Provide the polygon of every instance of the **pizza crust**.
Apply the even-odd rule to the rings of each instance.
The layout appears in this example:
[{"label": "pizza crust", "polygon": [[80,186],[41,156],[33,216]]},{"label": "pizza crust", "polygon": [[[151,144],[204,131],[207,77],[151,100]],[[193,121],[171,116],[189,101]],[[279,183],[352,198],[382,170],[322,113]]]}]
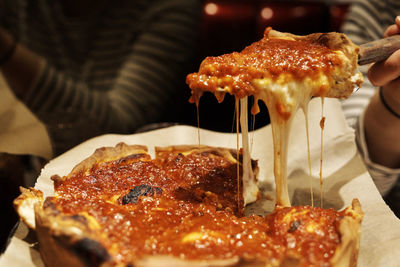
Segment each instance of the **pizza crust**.
[{"label": "pizza crust", "polygon": [[98,242],[94,238],[89,225],[83,217],[75,216],[67,216],[59,214],[57,210],[50,206],[45,208],[36,205],[35,212],[36,232],[39,243],[39,248],[42,259],[46,266],[83,266],[99,266],[103,264],[111,265],[111,257],[106,249]]},{"label": "pizza crust", "polygon": [[160,147],[155,147],[156,154],[156,158],[162,156],[163,153],[181,153],[185,155],[195,152],[207,152],[214,153],[221,156],[235,164],[237,163],[236,154],[236,150],[232,149],[221,148],[202,145],[174,145],[176,146]]},{"label": "pizza crust", "polygon": [[355,86],[360,87],[363,81],[363,77],[361,73],[357,71],[358,65],[358,56],[360,48],[351,41],[345,34],[336,32],[320,33],[315,33],[302,36],[289,33],[285,33],[270,29],[267,29],[265,33],[269,38],[286,38],[294,40],[306,40],[323,45],[337,52],[341,58],[343,64],[341,68],[332,73],[332,77],[335,81],[335,85],[326,92],[317,92],[312,96],[322,96],[336,98],[348,98],[353,92]]},{"label": "pizza crust", "polygon": [[148,156],[148,147],[141,145],[128,145],[122,142],[113,147],[104,147],[96,149],[94,153],[89,157],[78,164],[72,169],[71,174],[73,174],[81,172],[85,172],[90,169],[93,165],[98,164],[102,162],[105,162],[114,160],[134,154],[138,156],[142,155],[144,156]]},{"label": "pizza crust", "polygon": [[340,222],[339,230],[341,234],[341,242],[340,246],[336,250],[335,254],[331,260],[332,266],[337,267],[356,267],[358,258],[359,247],[361,235],[361,225],[364,214],[361,208],[361,205],[358,199],[353,199],[351,207],[347,208],[347,212],[352,215],[351,216],[343,218]]},{"label": "pizza crust", "polygon": [[29,228],[34,229],[36,228],[35,219],[35,206],[42,206],[44,201],[43,197],[43,193],[41,191],[34,188],[26,188],[20,187],[21,195],[17,197],[14,201],[14,206],[17,213],[21,219]]}]

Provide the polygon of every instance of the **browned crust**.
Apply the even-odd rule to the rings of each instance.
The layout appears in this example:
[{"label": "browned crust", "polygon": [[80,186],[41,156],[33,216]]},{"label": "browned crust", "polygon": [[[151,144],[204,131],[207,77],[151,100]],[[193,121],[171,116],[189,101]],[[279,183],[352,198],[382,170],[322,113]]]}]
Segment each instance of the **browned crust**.
[{"label": "browned crust", "polygon": [[15,210],[21,219],[26,225],[32,229],[35,229],[34,210],[35,205],[43,205],[43,193],[39,190],[32,188],[26,188],[20,187],[21,194],[13,202]]},{"label": "browned crust", "polygon": [[218,147],[214,147],[202,145],[174,145],[176,146],[160,147],[155,147],[156,155],[156,157],[162,156],[161,155],[166,152],[169,153],[198,153],[207,152],[214,153],[217,155],[221,156],[230,161],[234,163],[238,162],[237,161],[236,154],[236,150],[234,149],[230,149]]},{"label": "browned crust", "polygon": [[39,251],[46,266],[99,266],[104,263],[111,264],[111,257],[108,252],[96,239],[100,234],[91,227],[90,224],[84,216],[68,216],[60,214],[51,204],[43,207],[37,205],[35,209],[36,231],[39,243]]},{"label": "browned crust", "polygon": [[285,38],[289,37],[295,40],[306,40],[314,42],[320,44],[329,48],[333,50],[339,50],[343,52],[348,58],[355,61],[355,68],[357,64],[358,54],[360,50],[358,46],[353,43],[345,34],[336,32],[320,33],[315,33],[303,36],[299,35],[293,35],[295,34],[281,32],[270,29],[272,30],[267,30],[268,36],[271,37]]},{"label": "browned crust", "polygon": [[94,165],[103,162],[111,161],[134,154],[147,154],[148,150],[146,146],[140,145],[128,145],[122,142],[113,147],[104,147],[96,149],[94,153],[86,159],[84,160],[73,168],[70,174],[73,174],[86,171],[90,169]]},{"label": "browned crust", "polygon": [[357,265],[358,256],[361,234],[361,225],[364,214],[361,208],[361,205],[358,199],[354,199],[352,202],[352,206],[347,209],[349,216],[344,217],[340,222],[339,229],[341,236],[341,242],[339,246],[336,250],[335,254],[331,260],[332,267],[356,267]]},{"label": "browned crust", "polygon": [[[204,145],[174,145],[176,146],[159,147],[155,147],[156,157],[162,156],[161,155],[166,152],[169,153],[197,153],[208,152],[213,153],[222,157],[234,163],[237,163],[237,150],[228,148],[208,146]],[[252,159],[252,167],[258,169],[257,161]],[[239,156],[239,165],[242,161],[242,154],[240,151]],[[256,171],[258,170],[253,170]]]},{"label": "browned crust", "polygon": [[[332,88],[324,95],[314,95],[317,96],[321,96],[337,98],[348,98],[352,93],[354,89],[354,85],[360,87],[363,80],[361,74],[356,74],[358,65],[358,56],[360,48],[351,41],[345,34],[336,32],[320,33],[315,33],[302,36],[289,33],[280,32],[272,29],[267,29],[265,33],[269,38],[289,38],[295,40],[307,40],[324,46],[335,51],[341,51],[348,60],[340,73],[332,75],[336,83],[336,87]],[[353,75],[355,75],[353,79]]]}]

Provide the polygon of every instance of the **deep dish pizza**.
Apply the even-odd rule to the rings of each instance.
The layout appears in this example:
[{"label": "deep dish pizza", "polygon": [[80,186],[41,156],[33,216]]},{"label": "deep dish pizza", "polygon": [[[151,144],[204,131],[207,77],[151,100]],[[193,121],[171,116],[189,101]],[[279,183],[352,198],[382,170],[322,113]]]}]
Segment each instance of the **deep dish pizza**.
[{"label": "deep dish pizza", "polygon": [[[357,47],[341,34],[317,34],[301,37],[267,29],[264,38],[239,52],[205,59],[198,72],[188,76],[187,81],[192,91],[191,101],[197,104],[204,91],[211,91],[221,102],[225,93],[233,94],[241,104],[240,117],[242,136],[242,148],[236,150],[196,145],[156,148],[155,158],[151,158],[145,146],[120,144],[115,147],[100,148],[91,156],[79,164],[66,176],[53,175],[55,194],[44,199],[42,192],[33,188],[23,189],[20,197],[15,200],[16,209],[25,223],[36,231],[43,261],[48,266],[356,266],[363,213],[359,202],[355,199],[350,207],[340,211],[311,206],[291,206],[286,185],[287,140],[291,121],[298,108],[306,109],[311,96],[347,97],[361,81],[360,75],[356,73]],[[251,95],[266,102],[271,117],[274,140],[274,169],[276,180],[276,209],[266,216],[244,214],[245,205],[257,200],[260,194],[257,184],[258,163],[250,158],[247,127],[247,98]],[[257,103],[252,110],[257,113]]]},{"label": "deep dish pizza", "polygon": [[[99,148],[93,155],[78,165],[65,177],[53,176],[55,195],[44,199],[40,191],[33,189],[24,189],[22,194],[15,202],[19,213],[28,225],[36,230],[43,260],[47,266],[231,266],[355,266],[357,255],[362,212],[358,201],[353,201],[353,206],[339,212],[332,209],[323,209],[309,206],[279,207],[272,213],[264,217],[256,215],[243,216],[243,206],[237,207],[236,190],[236,150],[211,147],[184,146],[156,148],[156,159],[151,159],[144,146],[131,146],[120,144],[115,147]],[[34,220],[25,212],[34,209]],[[257,163],[252,161],[253,171],[257,174]]]}]

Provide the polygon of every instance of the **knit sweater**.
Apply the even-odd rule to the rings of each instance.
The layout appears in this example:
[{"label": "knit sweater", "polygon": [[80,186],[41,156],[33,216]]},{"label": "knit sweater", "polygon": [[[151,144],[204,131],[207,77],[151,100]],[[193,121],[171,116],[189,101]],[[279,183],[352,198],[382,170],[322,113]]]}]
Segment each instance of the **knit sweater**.
[{"label": "knit sweater", "polygon": [[[71,146],[99,133],[132,133],[136,128],[148,123],[161,121],[178,105],[174,102],[182,93],[187,68],[193,54],[196,40],[200,9],[199,3],[195,0],[129,0],[107,1],[94,7],[92,12],[84,16],[72,17],[66,15],[59,1],[45,0],[0,0],[0,24],[5,28],[21,43],[41,57],[40,70],[28,93],[22,100],[48,127],[54,142],[71,142]],[[74,140],[61,136],[60,125],[66,127],[71,126],[75,134]]]}]

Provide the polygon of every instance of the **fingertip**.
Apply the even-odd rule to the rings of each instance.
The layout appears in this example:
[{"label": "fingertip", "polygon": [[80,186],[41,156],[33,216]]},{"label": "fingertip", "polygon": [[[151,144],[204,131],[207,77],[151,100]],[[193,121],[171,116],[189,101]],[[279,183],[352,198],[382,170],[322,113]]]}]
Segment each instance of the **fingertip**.
[{"label": "fingertip", "polygon": [[400,32],[400,15],[395,17],[395,24],[393,24],[387,27],[384,33],[384,37],[393,36],[391,35],[399,34]]},{"label": "fingertip", "polygon": [[397,16],[396,16],[395,20],[395,24],[397,27],[397,33],[399,33],[400,31],[400,15],[399,15]]},{"label": "fingertip", "polygon": [[384,61],[380,61],[370,65],[368,69],[367,75],[370,82],[375,86],[382,86],[400,77],[400,50],[395,51],[389,58]]},{"label": "fingertip", "polygon": [[395,22],[397,25],[398,26],[400,27],[400,15],[398,15],[397,17],[396,15]]}]

